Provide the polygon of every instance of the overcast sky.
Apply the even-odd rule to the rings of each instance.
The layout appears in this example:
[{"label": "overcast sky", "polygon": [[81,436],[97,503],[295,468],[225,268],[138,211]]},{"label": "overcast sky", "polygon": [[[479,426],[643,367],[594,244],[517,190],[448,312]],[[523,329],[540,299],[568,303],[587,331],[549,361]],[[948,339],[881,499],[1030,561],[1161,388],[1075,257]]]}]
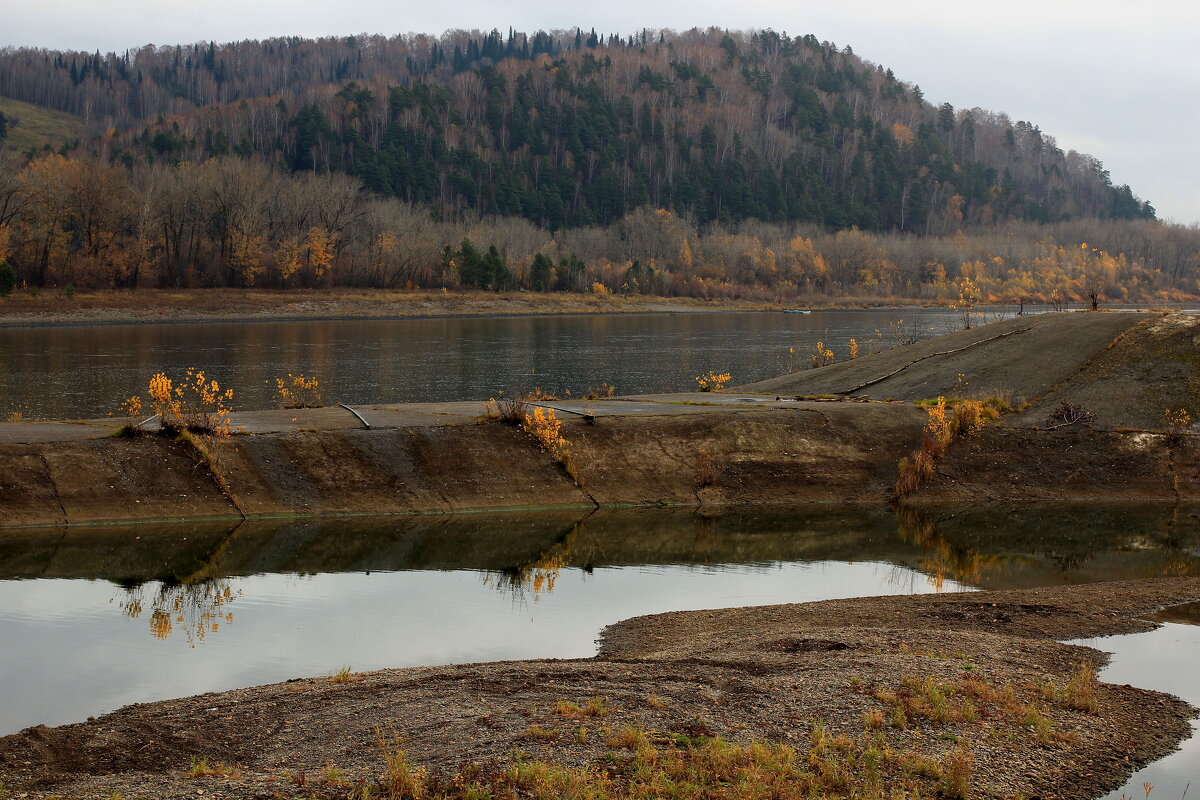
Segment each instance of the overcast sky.
[{"label": "overcast sky", "polygon": [[920,84],[928,101],[1007,112],[1015,120],[1028,120],[1056,138],[1060,148],[1087,152],[1103,160],[1116,184],[1129,183],[1140,198],[1151,200],[1162,218],[1188,223],[1200,221],[1200,135],[1200,4],[1185,0],[1011,0],[1003,5],[937,0],[838,2],[834,0],[671,0],[655,3],[618,0],[596,3],[513,0],[503,3],[470,0],[436,3],[395,0],[209,0],[187,3],[176,0],[40,0],[33,2],[6,1],[0,43],[64,49],[119,50],[148,43],[168,44],[298,35],[308,36],[414,32],[438,33],[451,28],[534,30],[579,27],[626,34],[646,28],[723,27],[733,29],[766,28],[851,45],[859,56],[892,69],[900,79]]}]

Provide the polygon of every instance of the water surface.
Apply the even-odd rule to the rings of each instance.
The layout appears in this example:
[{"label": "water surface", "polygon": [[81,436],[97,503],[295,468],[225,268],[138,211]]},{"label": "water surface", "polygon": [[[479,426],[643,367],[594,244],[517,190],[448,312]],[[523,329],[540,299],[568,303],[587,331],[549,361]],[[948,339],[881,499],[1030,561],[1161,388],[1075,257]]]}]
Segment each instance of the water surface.
[{"label": "water surface", "polygon": [[553,512],[215,525],[0,530],[0,735],[31,724],[71,722],[127,704],[334,672],[348,666],[355,670],[504,659],[592,656],[602,626],[631,616],[674,610],[757,605],[871,595],[1072,583],[1200,572],[1200,541],[1194,527],[1181,524],[1177,509],[1088,506],[985,510],[929,515],[815,507],[731,510],[715,518],[682,511]]},{"label": "water surface", "polygon": [[606,382],[624,394],[695,389],[694,377],[710,370],[732,373],[736,383],[748,383],[804,366],[818,340],[845,359],[850,338],[856,338],[862,348],[890,346],[912,329],[937,334],[960,324],[953,313],[936,311],[839,311],[798,314],[772,313],[691,313],[341,321],[316,321],[0,328],[0,419],[17,410],[28,418],[70,419],[105,416],[131,395],[144,393],[150,375],[160,371],[179,376],[191,365],[235,390],[235,409],[273,408],[274,379],[291,373],[320,377],[327,402],[369,403],[432,402],[485,399],[503,391],[582,392]]}]

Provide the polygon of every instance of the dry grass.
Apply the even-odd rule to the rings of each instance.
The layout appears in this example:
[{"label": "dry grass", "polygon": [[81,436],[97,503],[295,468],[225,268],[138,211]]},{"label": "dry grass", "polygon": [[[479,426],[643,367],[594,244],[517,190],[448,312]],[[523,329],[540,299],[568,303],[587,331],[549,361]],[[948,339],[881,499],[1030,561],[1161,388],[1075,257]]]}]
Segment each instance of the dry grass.
[{"label": "dry grass", "polygon": [[[1029,735],[1041,746],[1068,746],[1072,738],[1053,731],[1044,685],[1034,686],[993,685],[972,670],[953,676],[913,675],[894,686],[854,687],[883,706],[863,713],[864,730],[857,734],[836,733],[817,723],[800,747],[759,741],[732,743],[704,732],[664,733],[633,725],[593,730],[568,721],[612,713],[597,696],[582,702],[562,700],[554,705],[551,719],[529,725],[521,738],[538,744],[543,752],[559,749],[569,754],[564,764],[517,753],[508,761],[465,765],[453,774],[433,773],[413,765],[395,738],[379,738],[385,761],[383,776],[373,783],[357,783],[351,796],[411,800],[737,800],[748,798],[780,800],[881,800],[933,798],[968,800],[978,790],[974,740]],[[1087,697],[1095,673],[1081,666],[1054,695],[1056,704]],[[327,765],[324,782],[330,788],[306,787],[314,798],[346,798],[340,774]],[[580,762],[580,747],[598,748],[590,759]],[[654,708],[662,707],[652,694],[647,703]]]},{"label": "dry grass", "polygon": [[221,491],[236,507],[237,503],[227,479],[222,470],[217,452],[204,437],[184,429],[179,431],[178,436],[179,440],[187,443],[206,466]]},{"label": "dry grass", "polygon": [[570,701],[560,701],[555,705],[554,714],[571,719],[578,719],[600,717],[604,716],[608,711],[601,697],[592,697],[582,704]]},{"label": "dry grass", "polygon": [[535,723],[528,726],[521,734],[521,739],[532,740],[551,740],[556,739],[558,735],[556,731],[544,727]]},{"label": "dry grass", "polygon": [[184,773],[188,777],[221,777],[232,780],[241,779],[241,770],[235,765],[230,765],[215,761],[210,763],[207,758],[198,758],[193,755],[189,769]]},{"label": "dry grass", "polygon": [[16,118],[17,124],[9,128],[8,135],[2,146],[24,152],[49,144],[56,150],[64,144],[77,140],[83,133],[83,120],[78,116],[0,96],[0,111],[7,116]]},{"label": "dry grass", "polygon": [[515,395],[509,396],[502,391],[498,397],[489,400],[486,406],[486,418],[497,420],[506,424],[517,426],[521,426],[529,415],[530,403],[524,396]]},{"label": "dry grass", "polygon": [[897,479],[893,493],[893,499],[898,500],[916,491],[931,481],[936,474],[936,464],[934,458],[925,451],[914,451],[910,457],[901,458],[899,463]]},{"label": "dry grass", "polygon": [[610,398],[614,396],[615,392],[615,387],[605,382],[596,387],[587,389],[583,397],[587,400],[594,400]]},{"label": "dry grass", "polygon": [[521,798],[531,800],[742,800],[746,798],[772,798],[776,800],[807,800],[814,798],[881,800],[886,797],[916,798],[939,795],[964,800],[970,795],[974,758],[967,746],[960,745],[939,759],[915,753],[897,753],[880,737],[866,734],[858,738],[832,736],[819,725],[812,731],[806,751],[769,743],[733,744],[718,738],[684,742],[633,727],[608,735],[607,746],[633,751],[628,755],[611,754],[597,763],[583,766],[566,766],[517,757],[510,765],[468,765],[452,776],[430,776],[412,765],[402,751],[389,750],[378,794],[369,791],[367,796],[409,800],[472,800]]},{"label": "dry grass", "polygon": [[364,677],[356,675],[352,673],[350,667],[346,666],[341,668],[335,673],[329,677],[329,682],[335,684],[345,684],[363,681]]},{"label": "dry grass", "polygon": [[721,470],[714,460],[711,450],[706,447],[702,447],[697,450],[696,457],[696,488],[700,489],[716,485],[719,479]]},{"label": "dry grass", "polygon": [[1076,668],[1059,696],[1060,701],[1070,708],[1092,714],[1098,713],[1098,700],[1097,696],[1098,682],[1096,671],[1089,664],[1081,663]]}]

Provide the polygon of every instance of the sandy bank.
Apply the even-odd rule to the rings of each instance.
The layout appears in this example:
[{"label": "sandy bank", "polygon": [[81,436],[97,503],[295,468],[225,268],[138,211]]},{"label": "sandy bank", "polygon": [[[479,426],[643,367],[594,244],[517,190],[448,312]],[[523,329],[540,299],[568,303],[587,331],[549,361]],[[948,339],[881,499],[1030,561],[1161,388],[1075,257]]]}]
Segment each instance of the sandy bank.
[{"label": "sandy bank", "polygon": [[[0,299],[0,327],[26,326],[320,320],[387,319],[475,316],[513,316],[561,314],[669,313],[776,310],[790,306],[771,303],[725,299],[714,301],[695,299],[562,293],[417,290],[413,292],[382,290],[273,290],[196,289],[80,292],[70,299],[47,291],[35,297],[19,294]],[[863,307],[859,303],[837,307]]]},{"label": "sandy bank", "polygon": [[[1134,616],[1200,598],[1200,578],[1173,579],[1016,591],[858,599],[810,604],[667,614],[628,620],[606,630],[599,656],[585,660],[512,662],[380,671],[351,676],[345,683],[319,678],[130,707],[89,722],[53,728],[37,727],[0,739],[0,780],[19,796],[125,797],[269,797],[295,790],[296,775],[305,775],[304,796],[343,798],[354,781],[376,782],[383,770],[378,731],[407,750],[417,766],[450,774],[468,762],[500,769],[515,757],[564,765],[597,764],[617,775],[635,747],[688,748],[714,735],[739,743],[764,740],[788,744],[805,753],[815,724],[833,736],[882,738],[890,752],[903,754],[889,780],[905,779],[902,764],[924,763],[932,771],[952,749],[969,750],[971,796],[1089,798],[1118,785],[1135,767],[1166,754],[1188,731],[1192,708],[1167,696],[1123,686],[1093,685],[1094,710],[1064,691],[1082,663],[1098,665],[1102,654],[1051,640],[1149,629]],[[220,765],[223,775],[187,776],[190,764],[199,757]],[[942,696],[946,713],[935,713],[923,702]],[[319,778],[333,764],[345,784]],[[643,745],[631,744],[627,730],[646,732]],[[576,713],[590,702],[596,713]]]}]

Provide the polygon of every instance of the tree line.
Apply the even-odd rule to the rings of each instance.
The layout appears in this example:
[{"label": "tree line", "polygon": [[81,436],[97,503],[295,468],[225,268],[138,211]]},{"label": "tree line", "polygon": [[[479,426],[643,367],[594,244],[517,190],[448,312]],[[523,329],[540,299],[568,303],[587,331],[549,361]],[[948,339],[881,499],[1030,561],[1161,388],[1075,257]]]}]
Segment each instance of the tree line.
[{"label": "tree line", "polygon": [[439,37],[421,36],[291,39],[155,48],[105,55],[22,49],[0,50],[0,93],[86,116],[91,132],[70,155],[88,154],[127,168],[146,163],[170,165],[233,156],[293,172],[348,173],[379,195],[427,205],[444,221],[480,216],[519,216],[547,229],[612,225],[642,206],[660,207],[703,223],[757,220],[931,235],[1006,221],[1054,222],[1082,217],[1153,219],[1155,210],[1125,186],[1115,186],[1096,158],[1061,148],[1035,125],[986,111],[930,105],[919,88],[829,42],[766,31],[646,31],[622,38],[575,30],[534,33],[457,31]]},{"label": "tree line", "polygon": [[1149,220],[1073,220],[1049,223],[1015,221],[926,236],[850,228],[836,231],[812,223],[747,219],[734,222],[708,221],[648,204],[635,208],[610,224],[551,229],[519,216],[484,216],[466,212],[449,221],[426,206],[371,192],[360,178],[333,172],[292,171],[232,155],[193,162],[118,165],[100,159],[44,154],[26,162],[9,153],[0,155],[0,268],[7,276],[0,287],[287,287],[470,288],[499,290],[572,291],[788,301],[807,298],[954,301],[968,285],[984,302],[1073,302],[1099,296],[1106,302],[1179,301],[1200,296],[1200,229]]}]

